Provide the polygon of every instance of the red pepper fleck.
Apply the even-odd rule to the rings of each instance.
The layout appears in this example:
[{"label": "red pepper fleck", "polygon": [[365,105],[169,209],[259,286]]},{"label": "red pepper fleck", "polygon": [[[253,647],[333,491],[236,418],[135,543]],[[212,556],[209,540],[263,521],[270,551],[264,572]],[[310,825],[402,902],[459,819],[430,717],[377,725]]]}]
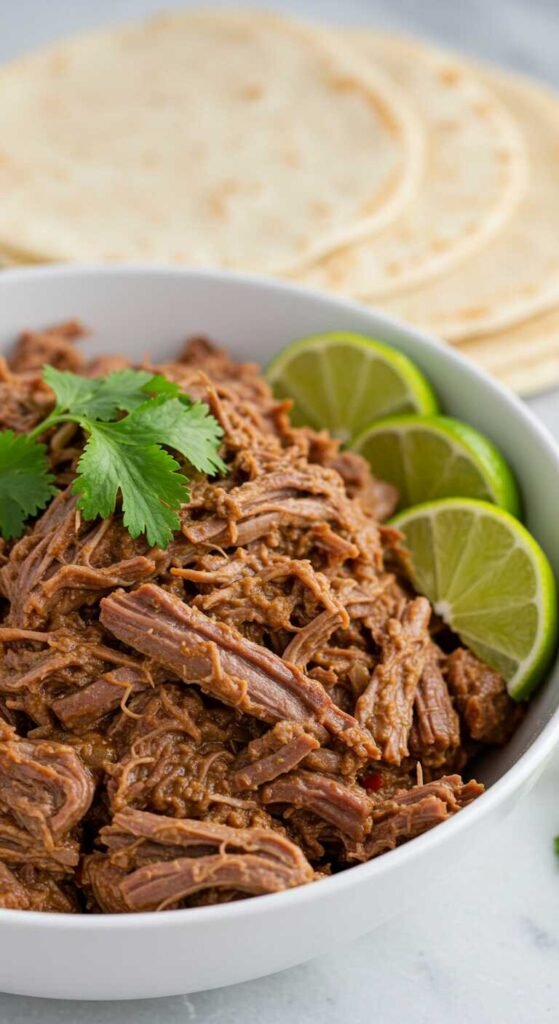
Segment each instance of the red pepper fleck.
[{"label": "red pepper fleck", "polygon": [[378,773],[374,773],[364,777],[362,780],[362,785],[366,790],[376,792],[382,788],[384,780],[382,774]]}]

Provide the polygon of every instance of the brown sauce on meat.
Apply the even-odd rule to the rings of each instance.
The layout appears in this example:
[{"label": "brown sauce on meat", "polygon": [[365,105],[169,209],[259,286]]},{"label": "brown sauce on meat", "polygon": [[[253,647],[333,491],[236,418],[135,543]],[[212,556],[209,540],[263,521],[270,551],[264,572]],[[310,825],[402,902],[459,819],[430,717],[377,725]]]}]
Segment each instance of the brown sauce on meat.
[{"label": "brown sauce on meat", "polygon": [[[77,513],[70,485],[81,442],[78,430],[59,431],[47,439],[61,493],[18,541],[0,547],[0,906],[63,912],[129,912],[202,905],[287,889],[376,856],[442,822],[477,796],[483,788],[456,775],[480,744],[505,742],[519,718],[500,678],[468,652],[440,650],[427,601],[414,595],[394,564],[394,532],[378,525],[395,508],[395,489],[373,479],[365,462],[322,433],[290,427],[287,403],[275,401],[256,365],[239,365],[205,339],[194,339],[174,362],[157,369],[207,404],[224,429],[222,455],[229,469],[225,478],[192,480],[192,500],[181,511],[181,528],[166,551],[150,549],[145,540],[131,540],[118,515],[105,522],[84,522]],[[0,427],[25,433],[43,418],[53,399],[40,377],[43,363],[85,374],[103,374],[127,364],[116,355],[87,364],[75,343],[83,333],[79,324],[72,323],[20,337],[10,363],[0,362]]]}]

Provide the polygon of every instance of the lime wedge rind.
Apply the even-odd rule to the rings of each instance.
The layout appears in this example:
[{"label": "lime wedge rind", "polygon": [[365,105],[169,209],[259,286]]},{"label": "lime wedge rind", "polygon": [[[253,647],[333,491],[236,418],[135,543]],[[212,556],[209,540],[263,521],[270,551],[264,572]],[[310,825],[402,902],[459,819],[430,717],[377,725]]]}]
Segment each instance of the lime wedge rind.
[{"label": "lime wedge rind", "polygon": [[[404,533],[405,544],[410,553],[410,567],[414,584],[430,598],[437,611],[467,646],[496,669],[504,671],[509,692],[514,699],[525,700],[546,674],[556,649],[558,627],[556,582],[550,565],[543,551],[524,526],[507,511],[487,502],[465,498],[448,498],[415,506],[394,516],[390,522]],[[484,534],[492,537],[496,525],[511,536],[511,549],[523,551],[534,583],[530,593],[522,593],[527,579],[518,579],[519,595],[511,601],[511,593],[504,594],[500,603],[498,590],[491,592],[491,586],[498,574],[488,575],[484,608],[482,592],[478,595],[479,607],[460,613],[460,573],[470,577],[477,559],[482,567],[484,562],[483,544]],[[440,589],[440,568],[436,577],[428,564],[435,566],[443,534],[452,524],[453,517],[468,513],[476,523],[477,544],[468,555],[466,542],[455,567],[451,597]],[[499,636],[487,637],[487,619],[499,620]],[[503,636],[503,629],[507,626],[510,613],[509,641]],[[527,647],[525,657],[514,656],[520,647]],[[415,539],[420,543],[421,550],[414,548]],[[424,550],[426,543],[432,545],[432,551]],[[416,575],[415,564],[423,568]]]},{"label": "lime wedge rind", "polygon": [[352,447],[369,460],[374,474],[396,485],[402,494],[401,505],[405,507],[448,497],[463,496],[492,502],[520,518],[521,512],[520,492],[513,473],[506,461],[492,441],[468,424],[444,415],[403,414],[374,420],[356,439]]},{"label": "lime wedge rind", "polygon": [[292,418],[295,425],[306,424],[317,429],[327,429],[345,442],[351,443],[357,434],[372,420],[407,412],[429,415],[438,412],[438,403],[433,389],[422,373],[408,357],[386,344],[353,332],[333,331],[300,339],[286,346],[267,366],[266,375],[277,396],[293,398],[294,404]]}]

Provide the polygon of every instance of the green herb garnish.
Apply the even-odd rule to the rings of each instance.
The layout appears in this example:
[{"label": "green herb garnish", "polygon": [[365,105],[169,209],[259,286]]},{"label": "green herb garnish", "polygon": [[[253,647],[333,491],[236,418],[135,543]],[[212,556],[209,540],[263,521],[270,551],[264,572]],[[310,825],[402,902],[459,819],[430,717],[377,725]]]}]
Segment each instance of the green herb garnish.
[{"label": "green herb garnish", "polygon": [[7,539],[19,537],[23,531],[26,518],[35,514],[46,505],[55,492],[54,479],[48,468],[46,446],[35,441],[25,435],[17,435],[11,430],[0,431],[0,533]]},{"label": "green herb garnish", "polygon": [[79,496],[77,506],[86,520],[109,517],[115,510],[118,497],[122,500],[123,522],[133,538],[145,533],[150,544],[165,548],[179,524],[178,510],[189,498],[188,480],[180,463],[167,449],[179,454],[195,469],[209,475],[226,470],[217,450],[223,431],[203,403],[191,401],[176,385],[160,375],[128,369],[99,378],[86,378],[46,365],[42,377],[55,393],[56,403],[50,415],[27,435],[16,435],[10,430],[0,432],[0,533],[7,539],[19,537],[23,531],[26,519],[45,507],[55,492],[54,477],[49,471],[46,446],[38,440],[51,427],[68,422],[76,423],[86,434],[86,444],[77,465],[77,476],[71,490]]}]

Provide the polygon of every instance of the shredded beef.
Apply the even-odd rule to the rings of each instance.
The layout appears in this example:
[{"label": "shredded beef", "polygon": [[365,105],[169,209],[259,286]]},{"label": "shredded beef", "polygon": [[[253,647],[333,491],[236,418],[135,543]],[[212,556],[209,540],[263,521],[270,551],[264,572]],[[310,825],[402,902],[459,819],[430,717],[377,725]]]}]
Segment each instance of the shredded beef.
[{"label": "shredded beef", "polygon": [[6,622],[10,625],[35,628],[49,624],[53,615],[57,621],[66,613],[95,602],[101,594],[120,586],[132,586],[154,576],[162,558],[158,554],[138,553],[138,542],[133,542],[120,523],[110,520],[92,524],[83,523],[76,507],[76,499],[67,489],[57,497],[37,522],[34,530],[15,545],[7,564],[0,572],[0,587],[10,602],[10,610]]},{"label": "shredded beef", "polygon": [[338,450],[320,461],[324,465],[336,470],[343,479],[347,493],[358,500],[366,512],[372,515],[377,521],[382,522],[390,517],[396,510],[399,498],[398,490],[391,484],[384,481],[377,480],[371,476],[370,469],[365,459],[353,452]]},{"label": "shredded beef", "polygon": [[46,416],[52,405],[52,399],[50,389],[43,383],[39,374],[33,371],[26,373],[14,373],[4,359],[0,356],[0,429],[10,429],[18,433],[24,433],[32,429]]},{"label": "shredded beef", "polygon": [[31,865],[24,865],[8,867],[0,861],[0,907],[6,909],[28,910],[59,913],[74,913],[79,911],[76,889],[71,884],[55,879],[47,873]]},{"label": "shredded beef", "polygon": [[434,782],[397,792],[387,801],[381,800],[373,811],[373,821],[372,832],[364,847],[364,859],[368,859],[394,848],[402,842],[419,835],[445,820],[465,806],[483,792],[483,787],[474,781],[464,784],[458,775],[444,777]]},{"label": "shredded beef", "polygon": [[456,700],[457,705],[472,739],[494,744],[503,744],[508,740],[522,715],[522,709],[512,701],[508,694],[503,678],[469,651],[461,648],[451,654],[447,663],[447,678],[449,687]]},{"label": "shredded beef", "polygon": [[[59,912],[133,912],[205,905],[285,890],[386,852],[454,815],[483,791],[479,784],[454,774],[482,744],[506,742],[520,717],[501,677],[453,641],[443,654],[427,600],[415,594],[405,571],[398,531],[378,524],[394,511],[399,497],[393,486],[373,478],[365,461],[325,433],[289,424],[290,401],[276,401],[256,364],[241,364],[203,338],[196,338],[173,362],[153,368],[208,405],[224,431],[221,452],[228,472],[215,480],[193,473],[190,502],[180,510],[180,526],[165,552],[129,536],[118,509],[108,521],[84,521],[71,490],[84,439],[78,427],[66,424],[43,437],[59,492],[18,541],[0,541],[0,907]],[[53,394],[41,379],[43,363],[91,377],[130,365],[115,352],[87,362],[78,345],[84,329],[73,322],[20,336],[9,363],[0,359],[0,427],[25,433],[52,409]]]},{"label": "shredded beef", "polygon": [[357,840],[362,839],[368,830],[368,820],[370,812],[370,802],[365,792],[361,787],[349,785],[343,781],[313,772],[304,770],[282,777],[262,790],[262,799],[265,804],[282,804],[288,807],[302,808],[325,820],[342,832]]},{"label": "shredded beef", "polygon": [[408,739],[412,723],[413,710],[417,687],[424,669],[429,638],[428,628],[431,609],[425,598],[417,598],[405,607],[401,619],[389,619],[381,639],[381,658],[367,687],[357,701],[357,716],[359,721],[369,726],[376,741],[381,745],[384,759],[389,763],[398,764],[408,753]]},{"label": "shredded beef", "polygon": [[232,787],[237,790],[256,789],[265,782],[270,782],[293,769],[313,751],[320,748],[319,741],[299,724],[287,721],[282,721],[262,736],[250,742],[233,767],[231,778]]},{"label": "shredded beef", "polygon": [[449,816],[445,802],[433,795],[423,796],[418,795],[416,799],[408,805],[401,806],[396,800],[393,810],[380,822],[375,824],[370,842],[365,845],[363,859],[370,859],[394,848],[401,843],[422,834],[443,821]]},{"label": "shredded beef", "polygon": [[410,737],[410,748],[412,753],[419,757],[425,766],[436,767],[444,764],[454,753],[460,742],[460,729],[458,716],[453,706],[441,666],[443,659],[440,651],[434,644],[430,644],[427,650],[423,671],[416,690],[414,705],[414,717]]},{"label": "shredded beef", "polygon": [[215,621],[153,584],[147,584],[130,594],[117,591],[101,602],[101,623],[120,640],[164,665],[185,682],[196,682],[208,693],[243,712],[269,722],[287,719],[307,724],[323,738],[325,729],[342,742],[372,757],[377,756],[377,749],[370,735],[351,717],[336,707],[322,686],[268,650],[243,638],[236,630]]},{"label": "shredded beef", "polygon": [[151,680],[141,666],[122,666],[106,672],[93,681],[66,695],[53,700],[50,706],[52,711],[66,729],[77,732],[81,732],[99,724],[107,714],[124,704],[131,694],[144,690],[150,685]]},{"label": "shredded beef", "polygon": [[185,904],[191,896],[205,889],[225,889],[235,893],[252,895],[279,891],[312,881],[313,871],[300,849],[291,841],[276,831],[255,828],[235,829],[209,822],[199,822],[186,819],[176,820],[129,809],[116,813],[112,823],[101,831],[101,840],[108,849],[108,854],[92,856],[86,867],[86,878],[100,907],[111,912],[154,910]]},{"label": "shredded beef", "polygon": [[114,811],[130,806],[179,817],[201,818],[211,813],[218,816],[245,808],[246,802],[238,801],[230,769],[235,758],[256,734],[257,723],[227,707],[217,705],[209,709],[195,690],[170,683],[161,685],[132,699],[115,720],[109,731],[110,739],[117,752],[116,762],[105,767],[108,777],[107,796]]},{"label": "shredded beef", "polygon": [[342,613],[337,610],[333,611],[327,610],[318,615],[295,635],[283,652],[283,659],[303,669],[313,657],[329,640],[331,636],[342,624]]},{"label": "shredded beef", "polygon": [[79,858],[79,845],[75,837],[75,828],[85,815],[91,804],[94,790],[92,777],[72,748],[64,745],[48,741],[20,739],[12,728],[2,725],[0,748],[0,860],[16,863],[35,863],[39,866],[47,865],[53,869],[76,866]]},{"label": "shredded beef", "polygon": [[[115,648],[106,644],[97,624],[85,627],[82,621],[69,619],[64,629],[51,631],[34,631],[0,626],[0,691],[9,710],[24,713],[38,725],[48,725],[58,718],[63,724],[67,700],[84,692],[97,680],[109,681],[115,684],[112,689],[115,708],[127,694],[129,673],[148,686],[152,679],[149,665],[141,663]],[[97,705],[89,709],[92,714],[87,715],[82,707],[82,714],[69,724],[78,731],[89,728],[97,723],[100,710]]]},{"label": "shredded beef", "polygon": [[31,370],[41,370],[46,363],[60,370],[66,370],[78,373],[85,368],[85,358],[74,343],[86,335],[86,331],[78,321],[72,320],[42,331],[26,331],[22,332],[11,354],[10,361],[10,368],[19,374]]}]

